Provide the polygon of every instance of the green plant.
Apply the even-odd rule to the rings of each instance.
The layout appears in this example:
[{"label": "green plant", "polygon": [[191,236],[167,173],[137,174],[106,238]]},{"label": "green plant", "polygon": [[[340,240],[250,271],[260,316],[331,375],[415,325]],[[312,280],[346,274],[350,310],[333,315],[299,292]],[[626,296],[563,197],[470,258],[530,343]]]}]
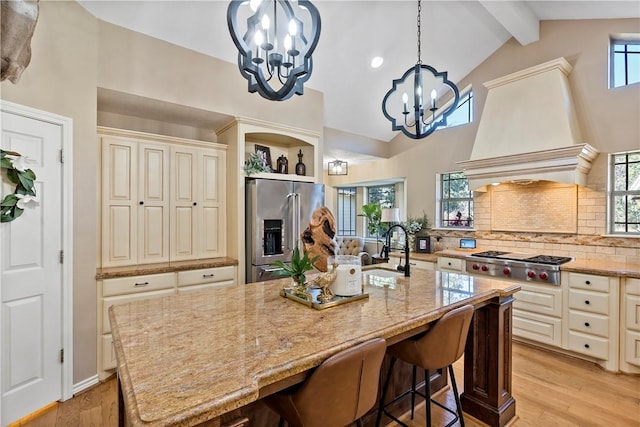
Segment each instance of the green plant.
[{"label": "green plant", "polygon": [[251,176],[253,174],[263,172],[270,172],[269,168],[263,163],[261,156],[257,153],[252,153],[249,157],[245,162],[243,168],[247,176]]},{"label": "green plant", "polygon": [[423,215],[420,217],[413,217],[409,216],[406,221],[402,223],[405,228],[409,234],[420,235],[427,235],[429,228],[429,220],[425,212],[423,210]]},{"label": "green plant", "polygon": [[368,231],[370,235],[375,235],[378,237],[386,232],[388,228],[388,225],[381,222],[382,210],[381,206],[378,204],[370,203],[362,205],[362,214],[359,216],[364,216],[368,219],[367,224]]},{"label": "green plant", "polygon": [[26,166],[30,161],[19,153],[11,151],[0,150],[0,168],[6,171],[6,176],[9,181],[16,185],[14,191],[5,195],[0,204],[0,222],[10,222],[22,215],[25,207],[38,204],[34,184],[36,177],[35,173]]},{"label": "green plant", "polygon": [[297,245],[293,251],[293,252],[290,264],[286,264],[281,261],[276,261],[270,265],[283,269],[277,273],[285,277],[291,277],[303,287],[306,283],[306,272],[313,269],[313,265],[320,256],[314,256],[313,258],[309,258],[307,253],[304,253],[301,258],[299,249]]}]

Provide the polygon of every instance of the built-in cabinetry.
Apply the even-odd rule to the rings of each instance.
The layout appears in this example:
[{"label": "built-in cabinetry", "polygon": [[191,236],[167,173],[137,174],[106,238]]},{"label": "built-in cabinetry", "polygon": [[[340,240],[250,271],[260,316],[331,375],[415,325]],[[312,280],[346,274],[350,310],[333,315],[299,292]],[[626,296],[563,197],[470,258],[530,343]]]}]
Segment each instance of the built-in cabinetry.
[{"label": "built-in cabinetry", "polygon": [[621,336],[620,367],[622,371],[631,373],[640,374],[640,279],[636,278],[624,278],[621,306]]},{"label": "built-in cabinetry", "polygon": [[162,273],[104,279],[97,282],[98,286],[98,356],[99,378],[103,379],[111,375],[116,366],[115,352],[113,346],[108,310],[111,305],[156,297],[233,285],[236,285],[236,269],[235,265]]},{"label": "built-in cabinetry", "polygon": [[604,368],[614,371],[618,369],[619,309],[619,279],[615,277],[602,276],[572,272],[563,272],[562,282],[567,296],[566,313],[567,324],[565,330],[566,339],[564,348],[596,359]]},{"label": "built-in cabinetry", "polygon": [[[415,268],[427,270],[434,270],[435,268],[434,262],[424,261],[422,260],[410,259],[409,263],[410,263],[411,268]],[[389,263],[396,265],[405,265],[405,257],[404,253],[394,252],[389,253]]]},{"label": "built-in cabinetry", "polygon": [[443,271],[464,272],[464,260],[460,258],[441,256],[437,256],[437,269]]},{"label": "built-in cabinetry", "polygon": [[563,293],[561,287],[542,284],[520,283],[521,290],[515,294],[515,300],[513,304],[513,335],[546,344],[561,347],[562,340]]},{"label": "built-in cabinetry", "polygon": [[182,139],[106,128],[98,128],[102,149],[102,267],[124,266],[171,261],[221,257],[226,255],[226,147],[220,144]]},{"label": "built-in cabinetry", "polygon": [[[227,167],[227,197],[228,211],[227,236],[228,242],[226,255],[238,259],[238,267],[239,281],[244,283],[245,279],[245,174],[242,166],[251,153],[255,153],[256,145],[268,148],[270,153],[271,161],[271,166],[275,168],[277,164],[277,158],[283,155],[288,158],[288,174],[270,173],[251,174],[251,178],[262,178],[319,183],[321,179],[322,162],[319,153],[319,133],[253,119],[238,118],[217,131],[218,141],[228,146]],[[300,152],[302,152],[306,171],[304,176],[296,175],[295,168]]]}]

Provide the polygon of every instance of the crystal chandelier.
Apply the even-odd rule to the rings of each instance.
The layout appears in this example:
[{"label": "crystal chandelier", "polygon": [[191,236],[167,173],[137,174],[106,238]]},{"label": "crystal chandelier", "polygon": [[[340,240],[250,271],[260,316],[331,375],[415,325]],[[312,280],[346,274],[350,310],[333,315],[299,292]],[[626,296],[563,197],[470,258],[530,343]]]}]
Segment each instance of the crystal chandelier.
[{"label": "crystal chandelier", "polygon": [[[447,79],[447,72],[439,72],[431,66],[422,64],[421,55],[421,0],[418,4],[417,25],[417,63],[406,71],[400,79],[393,80],[392,88],[386,94],[382,103],[383,112],[386,118],[391,121],[393,130],[400,130],[407,136],[413,139],[420,139],[429,135],[439,127],[446,126],[448,116],[456,109],[459,98],[459,93],[456,85]],[[443,106],[438,107],[436,102],[440,99],[448,100]],[[429,104],[425,106],[425,96],[429,96]]]},{"label": "crystal chandelier", "polygon": [[[228,7],[227,21],[231,36],[238,50],[238,65],[241,73],[248,81],[248,92],[257,92],[266,99],[279,101],[289,99],[294,94],[303,95],[303,85],[310,77],[313,67],[312,54],[318,42],[321,25],[320,16],[315,6],[308,0],[252,0],[248,2],[241,0],[232,0]],[[245,21],[246,25],[240,26]]]}]

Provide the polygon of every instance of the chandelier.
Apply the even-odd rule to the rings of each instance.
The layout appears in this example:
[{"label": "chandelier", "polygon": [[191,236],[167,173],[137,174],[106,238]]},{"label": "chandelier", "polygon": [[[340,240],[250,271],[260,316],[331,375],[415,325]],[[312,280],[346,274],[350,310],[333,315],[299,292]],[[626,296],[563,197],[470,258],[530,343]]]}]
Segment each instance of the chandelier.
[{"label": "chandelier", "polygon": [[[386,118],[391,121],[393,131],[400,130],[407,136],[413,139],[420,139],[429,135],[439,127],[446,126],[448,116],[456,109],[459,98],[459,93],[456,85],[447,79],[447,72],[439,72],[434,68],[428,65],[422,64],[421,55],[421,1],[418,0],[417,29],[417,63],[406,71],[400,79],[393,80],[392,88],[386,94],[382,102],[382,109]],[[436,102],[440,99],[446,100],[445,104],[438,107]],[[428,95],[428,106],[423,102]]]},{"label": "chandelier", "polygon": [[329,162],[328,163],[328,175],[348,175],[348,163],[347,161],[343,161],[336,159],[336,160]]},{"label": "chandelier", "polygon": [[[313,67],[312,54],[318,42],[321,25],[320,16],[315,6],[308,0],[252,0],[248,2],[241,0],[232,0],[228,7],[227,22],[231,36],[238,50],[238,65],[241,73],[248,81],[248,89],[250,93],[258,92],[263,98],[279,101],[289,99],[294,94],[303,95],[303,85],[310,77]],[[242,27],[238,24],[247,22]]]}]

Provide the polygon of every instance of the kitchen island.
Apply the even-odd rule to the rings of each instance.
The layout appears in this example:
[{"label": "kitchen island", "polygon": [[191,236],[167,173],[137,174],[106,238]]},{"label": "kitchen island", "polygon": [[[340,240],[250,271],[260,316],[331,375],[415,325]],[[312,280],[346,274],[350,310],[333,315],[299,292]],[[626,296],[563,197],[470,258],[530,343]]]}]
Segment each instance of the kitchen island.
[{"label": "kitchen island", "polygon": [[[511,395],[511,309],[514,293],[520,289],[517,284],[459,274],[414,269],[410,278],[362,272],[369,298],[324,310],[315,310],[281,297],[278,292],[290,279],[278,280],[132,302],[112,306],[109,311],[117,359],[121,422],[125,418],[133,426],[194,425],[208,421],[207,425],[220,425],[231,412],[252,418],[251,406],[265,396],[303,380],[307,372],[335,353],[372,338],[383,337],[391,344],[424,331],[447,311],[468,303],[476,308],[465,352],[464,392],[461,398],[465,412],[491,425],[503,426],[515,417],[515,401]],[[252,425],[259,425],[257,418]]]}]

